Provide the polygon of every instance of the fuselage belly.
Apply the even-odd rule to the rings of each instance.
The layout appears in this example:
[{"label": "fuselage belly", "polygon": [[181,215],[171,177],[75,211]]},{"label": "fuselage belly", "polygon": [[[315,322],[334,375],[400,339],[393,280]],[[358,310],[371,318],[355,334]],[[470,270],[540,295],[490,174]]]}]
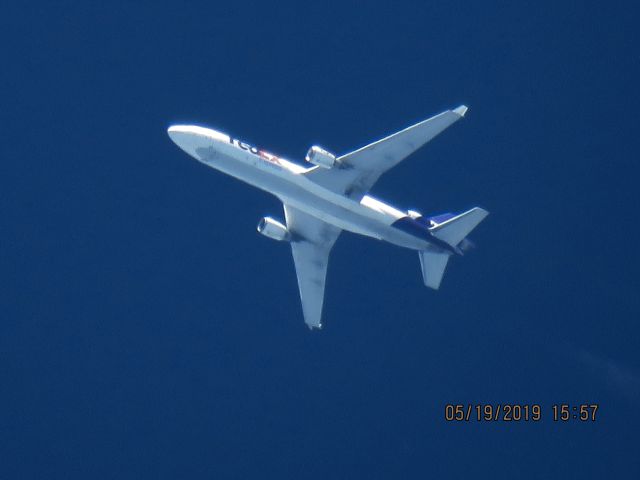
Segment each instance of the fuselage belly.
[{"label": "fuselage belly", "polygon": [[[187,150],[194,158],[211,167],[276,196],[283,202],[343,230],[385,241],[403,247],[418,250],[432,248],[431,243],[393,227],[392,223],[407,214],[368,196],[359,203],[339,194],[330,191],[314,183],[303,175],[304,168],[222,134],[215,132],[216,136],[203,134],[191,138],[192,148]],[[374,205],[380,208],[374,209],[367,205]]]}]

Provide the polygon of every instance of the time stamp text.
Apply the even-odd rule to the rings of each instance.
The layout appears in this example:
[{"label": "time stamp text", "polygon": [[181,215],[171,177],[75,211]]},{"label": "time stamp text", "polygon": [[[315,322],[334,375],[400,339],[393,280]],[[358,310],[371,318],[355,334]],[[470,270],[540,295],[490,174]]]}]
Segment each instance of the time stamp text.
[{"label": "time stamp text", "polygon": [[543,407],[538,404],[446,404],[444,410],[444,419],[449,422],[468,422],[472,421],[483,422],[535,422],[550,419],[556,422],[595,422],[600,404],[554,404],[549,407]]}]

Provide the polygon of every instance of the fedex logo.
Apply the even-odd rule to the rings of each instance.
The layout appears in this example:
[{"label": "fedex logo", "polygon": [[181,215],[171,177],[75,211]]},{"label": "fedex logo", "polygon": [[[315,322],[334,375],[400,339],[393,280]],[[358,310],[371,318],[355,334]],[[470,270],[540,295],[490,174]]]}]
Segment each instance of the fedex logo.
[{"label": "fedex logo", "polygon": [[259,149],[246,143],[234,138],[229,137],[231,144],[243,150],[248,151],[253,154],[259,157],[266,162],[280,166],[279,158],[267,152]]}]

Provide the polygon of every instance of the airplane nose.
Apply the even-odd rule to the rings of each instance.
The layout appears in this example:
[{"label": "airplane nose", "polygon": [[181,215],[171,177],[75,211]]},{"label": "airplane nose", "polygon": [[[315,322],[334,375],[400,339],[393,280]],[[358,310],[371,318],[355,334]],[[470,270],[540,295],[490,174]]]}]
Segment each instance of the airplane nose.
[{"label": "airplane nose", "polygon": [[195,127],[186,125],[173,125],[168,128],[167,133],[171,140],[179,147],[187,153],[192,156],[199,159],[201,155],[198,155],[197,150],[211,146],[212,143],[210,138],[208,138],[200,132],[197,131]]},{"label": "airplane nose", "polygon": [[213,130],[197,126],[187,125],[172,125],[167,130],[168,135],[172,141],[188,154],[198,159],[201,159],[201,149],[208,149],[214,146],[215,142],[229,142],[229,137]]},{"label": "airplane nose", "polygon": [[167,133],[171,139],[173,141],[177,143],[179,135],[183,132],[184,128],[183,126],[177,125],[172,125],[174,126],[170,126],[167,130]]}]

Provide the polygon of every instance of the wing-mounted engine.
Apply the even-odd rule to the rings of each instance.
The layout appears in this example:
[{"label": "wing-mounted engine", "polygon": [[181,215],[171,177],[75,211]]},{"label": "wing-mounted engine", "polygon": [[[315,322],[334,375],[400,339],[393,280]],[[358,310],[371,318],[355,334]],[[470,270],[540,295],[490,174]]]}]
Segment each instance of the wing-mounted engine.
[{"label": "wing-mounted engine", "polygon": [[332,168],[338,165],[338,163],[335,155],[329,152],[318,146],[312,146],[308,151],[304,159],[308,162],[326,169]]},{"label": "wing-mounted engine", "polygon": [[261,234],[269,238],[280,241],[291,241],[291,235],[286,226],[270,217],[263,217],[258,223],[257,227],[257,231]]}]

